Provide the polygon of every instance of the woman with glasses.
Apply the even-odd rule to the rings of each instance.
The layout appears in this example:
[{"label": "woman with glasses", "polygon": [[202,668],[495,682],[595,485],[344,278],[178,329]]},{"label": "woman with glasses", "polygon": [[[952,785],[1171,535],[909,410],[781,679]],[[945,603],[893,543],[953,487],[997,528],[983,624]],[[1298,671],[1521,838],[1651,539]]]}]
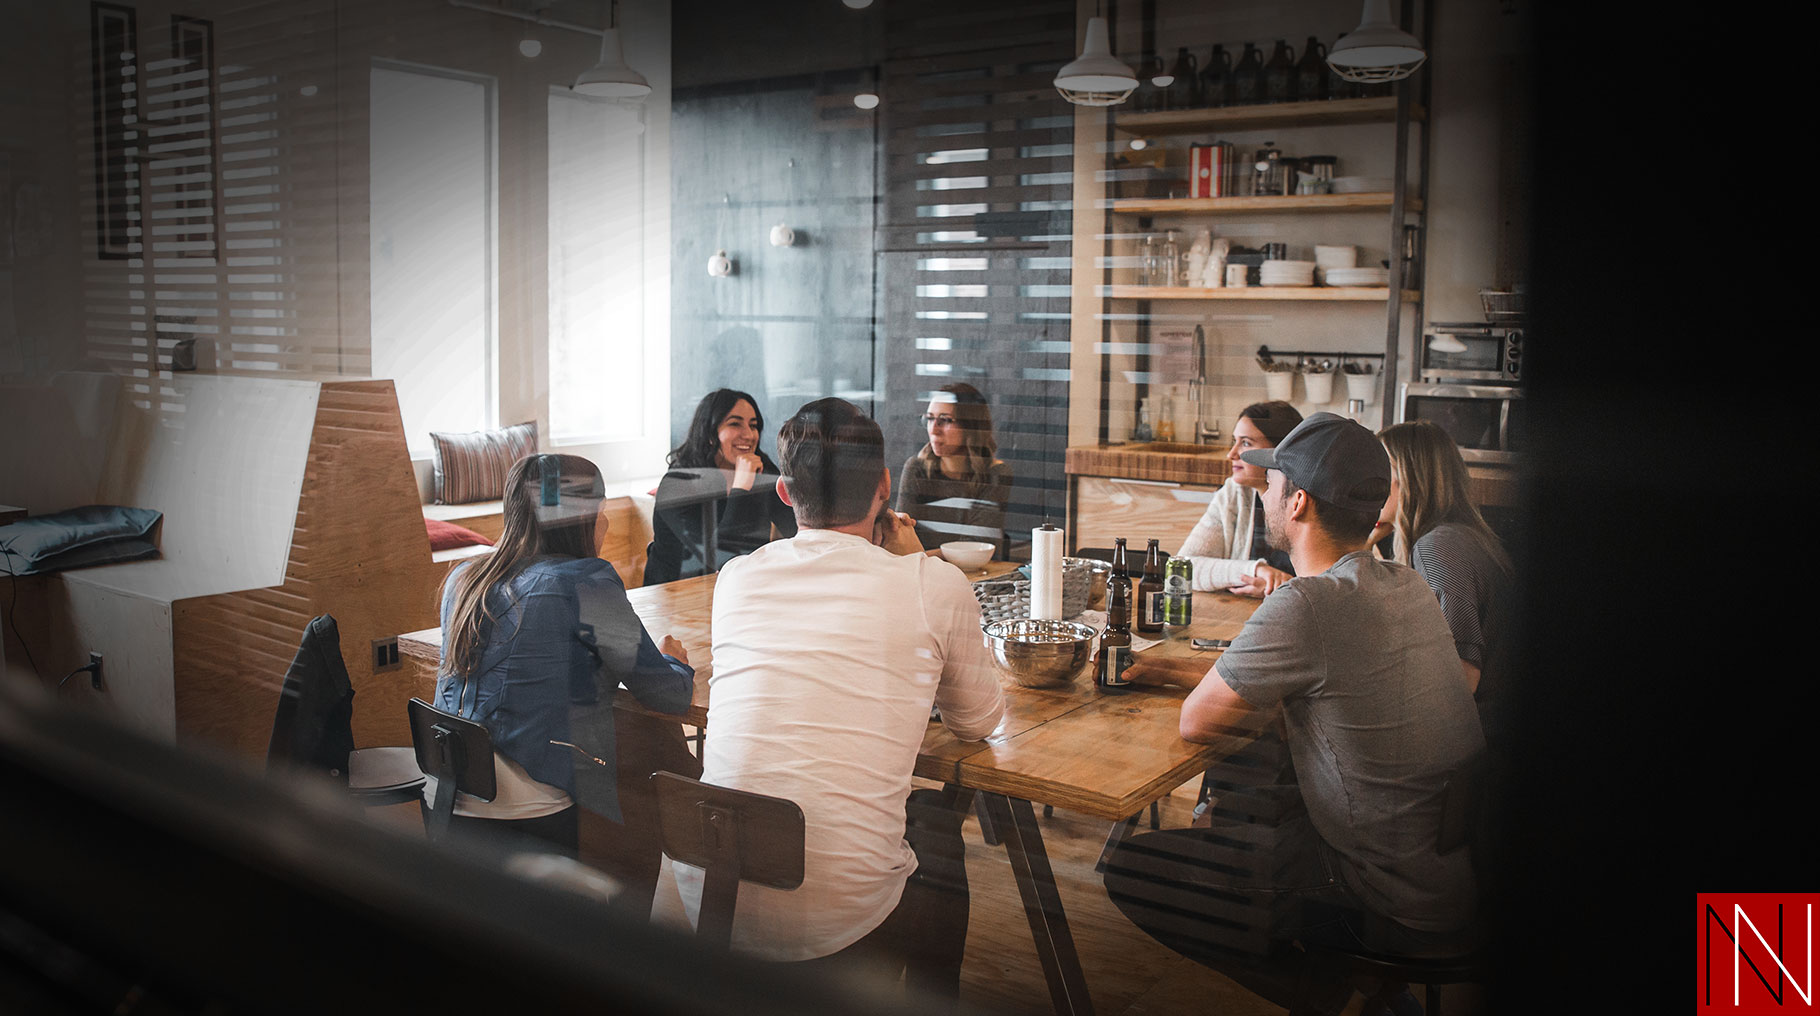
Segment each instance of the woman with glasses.
[{"label": "woman with glasses", "polygon": [[752,395],[724,387],[708,394],[699,402],[686,437],[667,457],[668,470],[657,490],[653,518],[654,537],[648,549],[645,584],[656,584],[716,571],[733,557],[748,553],[772,539],[793,537],[797,530],[794,514],[776,495],[777,467],[759,446],[765,424]]},{"label": "woman with glasses", "polygon": [[984,396],[970,384],[956,382],[943,386],[933,397],[923,418],[929,441],[904,463],[897,486],[896,509],[916,519],[918,537],[927,548],[951,541],[985,541],[1003,548],[1005,506],[1009,499],[1010,471],[996,455],[997,448],[990,411]]},{"label": "woman with glasses", "polygon": [[[437,707],[485,725],[492,737],[497,793],[489,802],[457,793],[451,832],[506,834],[575,856],[578,837],[577,804],[618,824],[622,820],[616,760],[625,756],[616,742],[612,700],[621,683],[642,705],[661,713],[680,714],[690,706],[694,674],[681,643],[668,636],[655,644],[628,603],[624,587],[612,564],[597,557],[597,521],[605,491],[599,471],[588,459],[567,455],[531,455],[516,462],[507,475],[503,501],[503,533],[491,553],[458,566],[445,583],[441,607],[443,654],[434,694]],[[665,759],[631,759],[639,776],[664,766]]]}]

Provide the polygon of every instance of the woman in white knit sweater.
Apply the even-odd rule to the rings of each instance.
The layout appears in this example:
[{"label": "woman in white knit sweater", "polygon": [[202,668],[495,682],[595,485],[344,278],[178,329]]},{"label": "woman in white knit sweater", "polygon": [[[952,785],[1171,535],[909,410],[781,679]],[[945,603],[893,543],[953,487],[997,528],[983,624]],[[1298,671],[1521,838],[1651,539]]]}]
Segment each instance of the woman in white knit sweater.
[{"label": "woman in white knit sweater", "polygon": [[1238,456],[1245,450],[1273,448],[1303,417],[1286,401],[1253,403],[1242,410],[1233,428],[1233,445],[1227,457],[1231,467],[1231,476],[1215,494],[1205,513],[1174,556],[1191,560],[1193,589],[1204,591],[1222,590],[1261,598],[1294,576],[1286,552],[1270,549],[1264,541],[1264,516],[1260,494],[1268,487],[1267,470],[1243,462]]}]

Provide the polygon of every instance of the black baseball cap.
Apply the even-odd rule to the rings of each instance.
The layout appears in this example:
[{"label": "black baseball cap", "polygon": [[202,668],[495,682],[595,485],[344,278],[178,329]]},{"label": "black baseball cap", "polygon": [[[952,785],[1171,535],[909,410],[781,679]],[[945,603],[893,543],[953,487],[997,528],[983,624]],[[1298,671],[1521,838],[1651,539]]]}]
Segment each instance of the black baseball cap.
[{"label": "black baseball cap", "polygon": [[1274,448],[1243,451],[1239,457],[1248,464],[1282,471],[1290,481],[1322,502],[1353,510],[1376,512],[1383,508],[1391,489],[1391,464],[1381,442],[1367,429],[1351,419],[1324,411],[1309,416],[1291,430]]}]

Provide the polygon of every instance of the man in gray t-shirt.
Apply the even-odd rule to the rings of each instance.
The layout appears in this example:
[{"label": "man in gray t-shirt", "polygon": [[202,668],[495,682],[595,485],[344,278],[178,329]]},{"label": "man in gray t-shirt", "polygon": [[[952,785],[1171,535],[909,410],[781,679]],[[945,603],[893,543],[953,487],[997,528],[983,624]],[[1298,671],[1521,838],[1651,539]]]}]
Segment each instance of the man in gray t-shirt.
[{"label": "man in gray t-shirt", "polygon": [[[1279,710],[1305,810],[1268,837],[1242,822],[1218,819],[1212,829],[1168,830],[1127,839],[1108,860],[1106,882],[1113,900],[1139,927],[1193,959],[1219,968],[1276,1003],[1289,1006],[1302,961],[1290,942],[1321,942],[1407,953],[1445,951],[1472,920],[1476,896],[1468,852],[1437,853],[1443,793],[1448,780],[1483,748],[1483,736],[1447,624],[1429,587],[1412,568],[1372,557],[1366,543],[1390,487],[1388,458],[1371,432],[1349,420],[1324,412],[1307,418],[1273,449],[1245,452],[1245,461],[1269,469],[1269,487],[1263,498],[1268,539],[1289,551],[1298,577],[1268,596],[1241,633],[1185,699],[1179,727],[1186,740],[1213,740],[1254,709]],[[1343,981],[1320,984],[1317,1004],[1336,1010],[1351,992]]]}]

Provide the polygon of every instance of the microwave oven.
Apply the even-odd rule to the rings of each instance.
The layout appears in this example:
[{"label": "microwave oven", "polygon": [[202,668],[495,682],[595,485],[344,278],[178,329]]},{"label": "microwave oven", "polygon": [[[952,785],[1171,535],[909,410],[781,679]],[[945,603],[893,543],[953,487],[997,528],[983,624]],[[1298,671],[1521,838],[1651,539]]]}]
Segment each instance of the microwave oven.
[{"label": "microwave oven", "polygon": [[1402,384],[1398,421],[1429,420],[1438,425],[1452,437],[1467,462],[1513,463],[1525,447],[1527,435],[1526,410],[1521,389],[1506,385],[1480,385],[1424,382]]},{"label": "microwave oven", "polygon": [[1436,323],[1424,329],[1424,340],[1420,349],[1419,374],[1426,382],[1486,382],[1502,384],[1517,384],[1522,380],[1523,332],[1520,326],[1479,322],[1459,324]]}]

